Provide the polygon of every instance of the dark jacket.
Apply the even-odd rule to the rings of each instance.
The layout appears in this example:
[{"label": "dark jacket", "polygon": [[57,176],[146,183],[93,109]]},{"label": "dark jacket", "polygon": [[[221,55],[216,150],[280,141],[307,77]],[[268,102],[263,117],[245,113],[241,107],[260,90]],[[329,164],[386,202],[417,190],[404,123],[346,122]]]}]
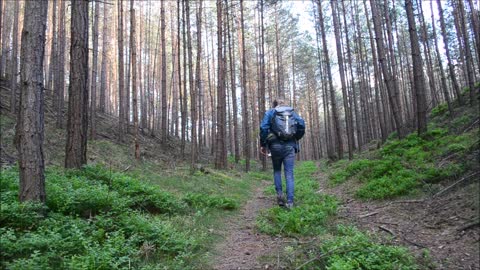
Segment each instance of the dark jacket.
[{"label": "dark jacket", "polygon": [[[260,126],[260,143],[262,147],[265,147],[272,143],[279,142],[290,144],[298,151],[298,147],[297,142],[299,140],[304,136],[305,132],[305,123],[303,119],[297,114],[293,110],[292,115],[297,123],[297,131],[295,135],[295,139],[287,141],[281,141],[275,138],[266,140],[269,136],[276,136],[271,133],[271,123],[273,118],[275,114],[275,109],[271,109],[266,111]],[[278,108],[289,107],[285,106],[280,107],[276,107]]]}]

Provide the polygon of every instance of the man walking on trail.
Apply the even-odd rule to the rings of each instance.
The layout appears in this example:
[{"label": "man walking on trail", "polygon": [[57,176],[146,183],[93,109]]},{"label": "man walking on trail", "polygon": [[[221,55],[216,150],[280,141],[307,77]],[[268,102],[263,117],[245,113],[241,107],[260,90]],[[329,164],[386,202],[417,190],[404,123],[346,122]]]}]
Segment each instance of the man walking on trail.
[{"label": "man walking on trail", "polygon": [[[268,110],[265,114],[260,126],[260,133],[261,153],[266,156],[268,148],[270,150],[274,173],[274,182],[277,195],[277,201],[278,205],[283,207],[292,208],[294,201],[294,168],[295,156],[299,151],[299,146],[298,142],[303,136],[305,132],[305,121],[295,112],[293,108],[287,105],[283,99],[277,99],[273,101],[273,109]],[[283,164],[286,181],[286,203],[282,188],[282,179],[281,172],[282,164]]]}]

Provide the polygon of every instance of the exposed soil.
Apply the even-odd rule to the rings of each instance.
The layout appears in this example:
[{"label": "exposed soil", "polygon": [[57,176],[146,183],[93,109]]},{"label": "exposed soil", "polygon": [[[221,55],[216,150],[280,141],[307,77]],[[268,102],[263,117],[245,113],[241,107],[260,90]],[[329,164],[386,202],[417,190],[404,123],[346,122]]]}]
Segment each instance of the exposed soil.
[{"label": "exposed soil", "polygon": [[251,200],[247,202],[241,211],[241,214],[237,216],[227,224],[227,229],[224,233],[225,240],[216,247],[216,252],[218,255],[215,259],[215,265],[212,267],[217,270],[252,269],[275,269],[272,265],[262,264],[260,258],[274,253],[278,246],[278,239],[257,232],[255,228],[255,219],[261,210],[274,206],[274,202],[272,198],[264,195],[263,192],[266,185],[272,183],[264,181],[262,186],[257,188]]},{"label": "exposed soil", "polygon": [[[443,192],[413,200],[369,201],[362,201],[354,198],[355,182],[351,181],[332,188],[327,182],[327,177],[323,174],[319,175],[322,191],[337,196],[342,203],[338,213],[340,223],[353,223],[363,229],[374,233],[384,239],[393,238],[394,244],[406,246],[421,260],[425,257],[425,250],[429,251],[431,263],[424,259],[424,268],[431,269],[480,269],[480,237],[479,214],[479,179],[480,175],[477,170],[474,176]],[[438,190],[444,189],[456,181],[445,183]]]}]

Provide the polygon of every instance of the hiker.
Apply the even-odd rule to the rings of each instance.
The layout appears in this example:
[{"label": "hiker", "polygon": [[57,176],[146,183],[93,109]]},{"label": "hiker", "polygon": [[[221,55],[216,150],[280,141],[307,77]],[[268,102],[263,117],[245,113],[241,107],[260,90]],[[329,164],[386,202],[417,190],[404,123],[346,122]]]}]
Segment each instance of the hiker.
[{"label": "hiker", "polygon": [[[266,111],[260,126],[260,142],[261,146],[260,151],[265,156],[269,149],[273,165],[274,177],[274,182],[277,195],[277,204],[282,207],[286,206],[289,210],[293,207],[294,199],[294,166],[295,156],[299,151],[299,146],[298,142],[303,136],[305,132],[305,121],[296,113],[292,107],[288,106],[283,99],[277,99],[273,100],[273,109]],[[286,181],[286,202],[282,189],[282,179],[281,172],[282,164],[283,164]]]}]

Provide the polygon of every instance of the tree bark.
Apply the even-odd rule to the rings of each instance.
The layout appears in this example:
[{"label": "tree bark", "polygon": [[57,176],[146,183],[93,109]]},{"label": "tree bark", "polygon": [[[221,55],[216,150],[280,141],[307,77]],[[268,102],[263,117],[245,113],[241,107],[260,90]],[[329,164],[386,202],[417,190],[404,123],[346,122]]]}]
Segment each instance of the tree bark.
[{"label": "tree bark", "polygon": [[222,0],[216,0],[217,14],[217,60],[218,62],[217,67],[218,71],[217,76],[217,124],[216,145],[215,166],[216,169],[226,169],[227,165],[226,152],[227,152],[226,143],[226,102],[225,79],[225,73],[223,47],[223,7]]},{"label": "tree bark", "polygon": [[88,0],[77,0],[72,1],[71,14],[71,22],[70,75],[68,117],[67,128],[66,152],[65,159],[65,168],[80,168],[88,162],[86,157],[87,149],[88,110],[88,13]]},{"label": "tree bark", "polygon": [[65,16],[66,2],[65,0],[61,0],[59,14],[59,22],[58,45],[57,68],[57,73],[55,76],[55,95],[56,121],[56,128],[63,128],[64,124],[63,123],[64,96],[65,90],[65,53],[66,41]]},{"label": "tree bark", "polygon": [[91,89],[90,94],[91,92],[90,113],[90,138],[95,140],[96,134],[96,113],[97,103],[96,99],[97,95],[97,83],[98,51],[98,41],[99,23],[100,7],[100,3],[97,1],[95,4],[94,22],[92,31],[93,35],[93,47],[92,68]]},{"label": "tree bark", "polygon": [[339,21],[337,15],[337,8],[335,0],[330,1],[331,4],[333,20],[334,28],[336,43],[336,48],[339,70],[340,74],[343,102],[345,113],[346,128],[347,134],[347,138],[349,157],[350,161],[353,157],[353,134],[351,114],[347,93],[344,66],[342,51],[341,42]]},{"label": "tree bark", "polygon": [[461,106],[464,102],[463,99],[461,95],[455,72],[454,66],[451,59],[449,45],[449,37],[446,30],[446,26],[445,19],[443,13],[443,9],[441,4],[441,0],[437,0],[438,13],[440,18],[442,37],[443,35],[443,40],[445,47],[445,51],[448,63],[449,71],[450,76],[454,91],[454,92],[459,103]]},{"label": "tree bark", "polygon": [[317,0],[317,5],[319,14],[320,30],[322,38],[322,42],[323,50],[327,72],[329,85],[330,95],[332,110],[333,121],[334,133],[337,149],[338,158],[343,160],[343,139],[341,134],[341,130],[338,113],[334,88],[329,56],[327,45],[323,14],[320,0]]},{"label": "tree bark", "polygon": [[389,102],[392,109],[392,112],[396,127],[399,138],[403,138],[405,134],[403,126],[403,122],[401,113],[399,109],[398,99],[395,92],[394,85],[390,71],[387,65],[386,59],[386,55],[383,38],[380,19],[381,19],[380,15],[377,9],[377,4],[375,1],[371,1],[372,16],[374,21],[375,37],[377,45],[378,56],[381,68],[384,78],[387,89]]},{"label": "tree bark", "polygon": [[125,108],[126,110],[125,101],[125,92],[124,85],[125,81],[124,72],[124,56],[123,33],[123,1],[117,2],[118,8],[118,17],[119,15],[118,22],[118,93],[119,101],[118,105],[119,115],[118,138],[119,141],[123,141],[125,135],[126,129],[126,125],[125,121],[126,115]]},{"label": "tree bark", "polygon": [[48,1],[25,1],[25,15],[22,34],[20,73],[21,89],[19,112],[17,115],[17,121],[15,138],[15,142],[19,157],[19,170],[20,174],[19,197],[19,201],[34,201],[45,202],[46,198],[45,186],[44,165],[43,145],[44,137],[44,85],[43,62],[45,50],[45,37],[48,5]]},{"label": "tree bark", "polygon": [[132,75],[132,79],[131,83],[132,87],[132,102],[133,112],[134,134],[134,142],[133,140],[134,148],[134,155],[136,160],[139,160],[140,156],[140,150],[138,138],[138,111],[137,96],[138,98],[137,89],[137,54],[136,45],[137,47],[136,40],[136,19],[134,5],[134,0],[131,0],[130,13],[131,11],[130,36],[131,67]]},{"label": "tree bark", "polygon": [[416,26],[413,10],[413,0],[405,0],[405,5],[407,16],[412,52],[413,67],[414,77],[414,83],[417,105],[417,130],[419,135],[423,135],[427,130],[427,124],[426,113],[427,107],[425,95],[425,84],[423,74],[423,66]]},{"label": "tree bark", "polygon": [[19,44],[18,43],[19,29],[20,1],[14,1],[14,14],[13,31],[12,36],[13,34],[12,53],[12,60],[10,76],[11,76],[10,86],[11,90],[11,98],[10,105],[11,113],[16,113],[16,107],[17,99],[16,101],[17,93],[17,86],[18,64],[18,48]]},{"label": "tree bark", "polygon": [[167,142],[168,129],[167,108],[167,84],[166,77],[167,77],[166,73],[167,69],[166,62],[166,47],[165,30],[166,26],[165,19],[165,13],[164,0],[161,0],[161,37],[162,43],[161,47],[162,51],[161,79],[162,77],[161,84],[162,107],[161,126],[161,139],[164,144]]}]

